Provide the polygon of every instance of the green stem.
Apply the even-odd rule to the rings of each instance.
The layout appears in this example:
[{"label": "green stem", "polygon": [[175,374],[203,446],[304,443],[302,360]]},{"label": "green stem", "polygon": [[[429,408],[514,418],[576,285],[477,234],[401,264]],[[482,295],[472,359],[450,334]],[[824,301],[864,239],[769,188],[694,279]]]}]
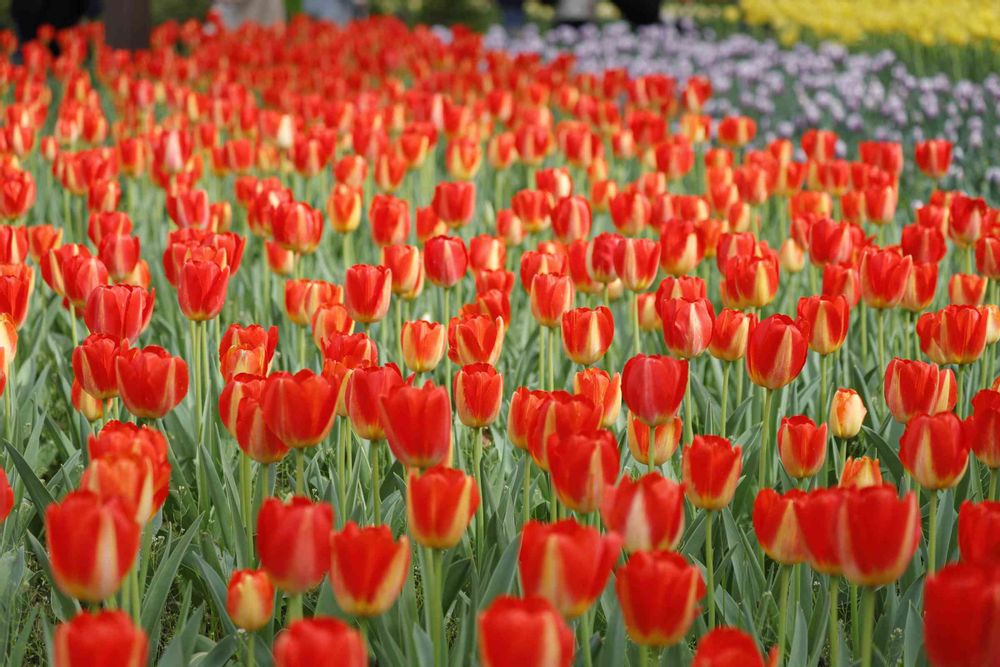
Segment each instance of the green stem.
[{"label": "green stem", "polygon": [[378,525],[382,523],[380,489],[381,481],[380,476],[379,445],[378,441],[369,441],[369,452],[372,482],[372,504],[374,511],[374,524]]},{"label": "green stem", "polygon": [[648,667],[649,663],[649,647],[642,645],[638,647],[639,649],[639,663],[640,667]]},{"label": "green stem", "polygon": [[[471,428],[471,435],[473,442],[473,474],[477,488],[482,494],[482,458],[483,452],[482,437],[478,428]],[[477,555],[477,559],[481,564],[484,550],[485,532],[485,513],[482,504],[480,504],[475,519],[476,545],[474,550]]]},{"label": "green stem", "polygon": [[555,365],[554,360],[555,356],[554,352],[557,345],[557,339],[556,328],[550,328],[548,331],[548,347],[547,351],[548,361],[548,390],[551,391],[555,389]]},{"label": "green stem", "polygon": [[349,427],[344,417],[338,418],[339,424],[337,454],[337,486],[339,507],[337,515],[341,517],[341,521],[345,521],[348,514],[347,509],[346,492],[347,444],[345,435],[349,437],[348,431]]},{"label": "green stem", "polygon": [[441,602],[440,600],[441,588],[438,576],[438,567],[437,562],[441,556],[433,548],[426,548],[426,570],[424,574],[425,596],[429,611],[430,626],[429,630],[433,646],[434,665],[439,667],[442,663],[442,650],[443,646]]},{"label": "green stem", "polygon": [[708,623],[709,631],[715,627],[716,610],[714,600],[714,556],[713,533],[713,527],[714,511],[708,511],[706,515],[705,543],[706,557],[707,591]]},{"label": "green stem", "polygon": [[861,651],[861,667],[871,667],[872,663],[872,645],[874,617],[875,589],[866,586],[862,594],[862,628]]},{"label": "green stem", "polygon": [[655,459],[655,447],[656,429],[655,425],[650,424],[648,427],[647,467],[647,472],[651,473],[656,470]]},{"label": "green stem", "polygon": [[762,415],[761,434],[761,440],[758,457],[758,480],[759,488],[766,488],[768,485],[769,460],[770,440],[770,415],[772,396],[773,392],[769,389],[765,389]]},{"label": "green stem", "polygon": [[640,354],[641,350],[641,343],[639,323],[639,312],[638,293],[634,291],[631,296],[631,309],[633,336],[633,354],[636,355]]},{"label": "green stem", "polygon": [[866,372],[868,369],[869,356],[868,351],[869,347],[868,338],[868,319],[867,315],[868,307],[863,303],[862,303],[858,313],[861,322],[862,354],[862,367]]},{"label": "green stem", "polygon": [[558,521],[558,501],[555,489],[555,487],[552,475],[550,470],[549,475],[549,489],[550,511],[550,521],[554,522]]},{"label": "green stem", "polygon": [[693,440],[693,430],[694,415],[691,385],[691,374],[689,373],[684,395],[684,418],[683,422],[684,432],[684,442],[685,446],[689,445]]},{"label": "green stem", "polygon": [[524,451],[524,471],[522,483],[522,526],[530,520],[530,508],[531,470],[532,463],[529,452]]},{"label": "green stem", "polygon": [[248,667],[255,667],[256,662],[255,659],[255,635],[252,633],[247,633],[247,663]]},{"label": "green stem", "polygon": [[585,667],[592,667],[593,661],[591,646],[591,639],[593,632],[593,609],[588,609],[582,616],[579,623],[580,639],[580,649],[583,655],[583,663]]},{"label": "green stem", "polygon": [[828,601],[829,607],[828,630],[828,636],[830,651],[830,663],[831,667],[839,667],[839,662],[838,613],[838,596],[839,590],[837,578],[831,575],[828,579]]},{"label": "green stem", "polygon": [[303,618],[303,597],[301,593],[290,596],[287,612],[286,626]]},{"label": "green stem", "polygon": [[880,373],[886,368],[885,343],[885,319],[886,313],[885,309],[879,309],[876,311],[878,334],[878,369]]},{"label": "green stem", "polygon": [[989,494],[989,499],[995,501],[1000,500],[998,497],[998,479],[1000,479],[1000,468],[992,468],[990,471]]},{"label": "green stem", "polygon": [[938,492],[932,489],[928,491],[930,496],[928,523],[928,575],[933,574],[936,570],[936,546],[937,526]]},{"label": "green stem", "polygon": [[246,560],[245,567],[251,567],[254,560],[253,547],[252,469],[252,462],[249,456],[242,454],[240,464],[240,491],[242,516],[246,541]]},{"label": "green stem", "polygon": [[788,597],[790,580],[791,566],[784,564],[780,566],[779,581],[779,593],[780,597],[779,606],[779,614],[777,644],[778,652],[778,663],[779,667],[783,662],[785,654],[785,642],[787,622]]},{"label": "green stem", "polygon": [[296,448],[295,451],[296,477],[295,489],[296,495],[301,496],[305,494],[305,453],[303,448]]},{"label": "green stem", "polygon": [[720,413],[720,419],[719,430],[720,436],[725,437],[727,429],[727,416],[728,400],[729,380],[733,362],[724,362],[722,387]]},{"label": "green stem", "polygon": [[856,650],[860,644],[860,622],[858,600],[858,586],[855,584],[850,584],[851,625],[852,643]]}]

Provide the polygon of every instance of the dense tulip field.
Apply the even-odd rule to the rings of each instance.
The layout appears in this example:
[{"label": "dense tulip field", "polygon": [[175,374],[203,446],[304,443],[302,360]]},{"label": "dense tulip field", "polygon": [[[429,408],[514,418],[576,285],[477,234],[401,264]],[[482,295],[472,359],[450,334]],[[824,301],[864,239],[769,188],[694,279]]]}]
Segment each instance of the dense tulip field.
[{"label": "dense tulip field", "polygon": [[2,32],[0,166],[0,388],[3,392],[0,501],[0,647],[5,663],[71,667],[163,665],[594,667],[664,665],[701,667],[1000,667],[1000,306],[1000,212],[996,202],[1000,77],[973,83],[915,77],[890,54],[853,54],[836,45],[787,51],[746,37],[718,38],[679,26],[487,33],[416,28],[382,17],[339,27],[297,17],[285,28],[224,30],[217,21],[159,26],[149,52],[118,52],[104,45],[100,24],[44,33],[12,59],[16,40]]}]

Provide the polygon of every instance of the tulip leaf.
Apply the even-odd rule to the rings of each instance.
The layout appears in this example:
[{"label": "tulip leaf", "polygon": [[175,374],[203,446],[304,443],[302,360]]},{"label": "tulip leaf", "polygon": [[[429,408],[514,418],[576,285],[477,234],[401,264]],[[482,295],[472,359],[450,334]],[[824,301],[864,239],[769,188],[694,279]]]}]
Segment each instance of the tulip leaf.
[{"label": "tulip leaf", "polygon": [[499,595],[512,592],[514,581],[520,544],[519,536],[508,544],[500,558],[494,571],[479,602],[480,609],[484,608],[490,604],[494,598]]},{"label": "tulip leaf", "polygon": [[39,518],[44,519],[45,510],[49,504],[53,503],[54,499],[48,490],[35,474],[31,467],[18,450],[8,442],[6,445],[8,453],[12,460],[31,499]]},{"label": "tulip leaf", "polygon": [[79,604],[71,598],[62,593],[55,584],[47,551],[32,533],[28,532],[27,536],[31,547],[47,579],[52,583],[51,596],[51,601],[53,612],[60,621],[66,621],[73,617],[80,609]]},{"label": "tulip leaf", "polygon": [[800,607],[796,609],[794,616],[794,633],[787,663],[788,667],[807,667],[808,663],[808,629],[803,611]]},{"label": "tulip leaf", "polygon": [[226,606],[227,589],[226,582],[208,564],[199,554],[191,552],[190,557],[201,574],[202,580],[212,600],[218,618],[227,634],[236,633],[236,628],[229,615]]},{"label": "tulip leaf", "polygon": [[917,667],[927,663],[923,656],[923,624],[917,607],[912,603],[908,606],[905,625],[903,655],[903,667]]},{"label": "tulip leaf", "polygon": [[140,618],[142,627],[150,632],[161,616],[165,607],[168,595],[182,560],[188,551],[202,521],[202,515],[193,521],[184,534],[174,545],[171,551],[158,565],[144,596]]},{"label": "tulip leaf", "polygon": [[596,663],[597,667],[623,667],[625,663],[625,658],[627,646],[624,623],[620,608],[616,603],[605,608],[608,613],[607,624],[604,637]]},{"label": "tulip leaf", "polygon": [[194,651],[198,628],[200,627],[204,613],[204,605],[199,605],[195,610],[185,621],[180,631],[168,643],[158,663],[158,667],[169,667],[189,665]]},{"label": "tulip leaf", "polygon": [[[197,656],[193,663],[199,667],[224,667],[230,659],[237,651],[237,641],[235,636],[231,634],[220,641],[198,661]],[[248,636],[248,641],[255,641],[256,637],[252,634]]]},{"label": "tulip leaf", "polygon": [[434,648],[430,637],[420,624],[413,624],[411,633],[415,652],[415,656],[419,665],[432,665],[435,663],[434,656]]},{"label": "tulip leaf", "polygon": [[874,430],[867,426],[863,426],[862,431],[866,440],[873,444],[880,462],[884,464],[889,470],[893,478],[898,481],[902,479],[904,474],[903,468],[899,460],[898,453],[891,448],[881,435],[877,434]]}]

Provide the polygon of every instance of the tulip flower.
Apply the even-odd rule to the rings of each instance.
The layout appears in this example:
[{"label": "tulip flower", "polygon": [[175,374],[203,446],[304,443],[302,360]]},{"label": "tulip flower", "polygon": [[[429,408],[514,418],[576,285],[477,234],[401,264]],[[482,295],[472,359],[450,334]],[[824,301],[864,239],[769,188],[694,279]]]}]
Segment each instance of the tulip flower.
[{"label": "tulip flower", "polygon": [[[317,503],[300,496],[293,496],[286,503],[272,497],[262,502],[257,518],[257,549],[262,567],[276,587],[294,597],[315,587],[321,582],[329,567],[330,551],[329,537],[333,522],[333,509],[328,503]],[[297,608],[289,612],[294,616],[301,613],[297,600],[291,602]]]},{"label": "tulip flower", "polygon": [[[377,370],[367,378],[363,369],[352,376],[348,404],[353,406],[368,398],[377,401],[377,421],[383,430],[390,449],[405,468],[427,468],[440,464],[449,465],[452,456],[451,417],[451,406],[444,388],[435,386],[429,381],[421,388],[405,385],[390,371]],[[386,376],[383,387],[376,387],[372,384],[380,376]]]},{"label": "tulip flower", "polygon": [[394,541],[388,526],[358,527],[354,522],[347,522],[343,529],[329,535],[329,563],[330,581],[337,604],[348,615],[360,617],[371,617],[383,614],[394,604],[402,589],[409,570],[410,560],[409,540],[405,535]]},{"label": "tulip flower", "polygon": [[444,355],[447,338],[447,332],[445,326],[441,324],[424,320],[403,322],[400,337],[402,356],[407,368],[414,373],[432,372],[437,367]]},{"label": "tulip flower", "polygon": [[54,667],[72,667],[92,665],[103,665],[118,667],[141,667],[147,664],[148,639],[144,631],[135,625],[129,615],[122,611],[104,610],[96,612],[82,611],[68,621],[60,624],[56,627],[52,638],[53,662]]},{"label": "tulip flower", "polygon": [[939,572],[928,577],[925,583],[923,629],[924,645],[930,664],[936,667],[970,667],[974,665],[994,665],[1000,652],[1000,639],[996,631],[996,619],[1000,606],[997,602],[1000,588],[996,567],[964,563],[947,565]]},{"label": "tulip flower", "polygon": [[94,289],[88,298],[84,311],[84,321],[92,334],[104,334],[133,344],[138,337],[148,326],[152,316],[155,299],[155,291],[148,291],[140,287],[128,285],[102,285]]},{"label": "tulip flower", "polygon": [[821,296],[801,297],[798,303],[798,315],[797,324],[807,339],[810,349],[824,356],[837,351],[842,346],[846,339],[850,316],[850,307],[844,296],[827,297]]},{"label": "tulip flower", "polygon": [[573,433],[564,435],[557,433],[552,436],[547,444],[547,453],[552,483],[558,498],[567,507],[580,514],[588,514],[595,511],[600,507],[606,491],[617,478],[620,466],[617,441],[612,432],[605,430]]},{"label": "tulip flower", "polygon": [[835,437],[845,440],[851,439],[857,436],[867,414],[867,410],[859,394],[851,389],[840,388],[836,391],[832,400],[828,422],[831,434]]},{"label": "tulip flower", "polygon": [[518,564],[525,596],[539,596],[548,600],[564,617],[574,618],[583,614],[601,594],[618,556],[622,539],[612,534],[602,536],[597,529],[579,524],[572,518],[546,525],[536,521],[527,522],[522,532]]},{"label": "tulip flower", "polygon": [[683,640],[699,611],[698,602],[706,593],[705,584],[697,567],[691,565],[679,554],[672,552],[636,552],[616,572],[615,588],[629,637],[645,651],[647,647],[673,646]]},{"label": "tulip flower", "polygon": [[973,564],[992,565],[1000,564],[1000,503],[993,501],[985,501],[978,503],[964,501],[960,507],[958,519],[958,543],[962,561]]},{"label": "tulip flower", "polygon": [[532,316],[541,327],[552,328],[559,326],[564,314],[572,308],[574,293],[573,283],[569,276],[559,274],[550,273],[535,275],[531,283],[529,293],[529,302]]},{"label": "tulip flower", "polygon": [[607,529],[621,536],[624,549],[630,553],[645,551],[673,550],[681,539],[684,527],[683,486],[665,478],[655,471],[634,480],[626,476],[622,478],[617,485],[606,490],[600,506],[601,516]]},{"label": "tulip flower", "polygon": [[915,416],[922,413],[932,415],[953,410],[957,400],[957,385],[954,373],[951,369],[940,369],[936,364],[895,358],[887,366],[884,379],[884,399],[895,420],[905,424]]},{"label": "tulip flower", "polygon": [[342,289],[335,285],[324,281],[298,279],[285,282],[285,305],[286,313],[291,321],[296,325],[304,327],[310,324],[315,313],[321,306],[342,302]]},{"label": "tulip flower", "polygon": [[973,306],[950,305],[934,313],[925,313],[918,319],[916,330],[920,340],[921,351],[935,363],[965,365],[972,363],[982,356],[985,349],[988,324],[988,317],[980,308]]},{"label": "tulip flower", "polygon": [[622,386],[623,398],[629,410],[650,428],[673,421],[677,415],[688,384],[688,361],[661,356],[640,354],[627,360],[622,375]]},{"label": "tulip flower", "polygon": [[140,526],[135,522],[133,511],[127,501],[117,496],[101,497],[91,491],[80,490],[71,492],[61,502],[50,504],[45,511],[46,541],[54,582],[63,593],[88,602],[100,602],[114,594],[131,568],[139,548]]},{"label": "tulip flower", "polygon": [[826,459],[827,427],[825,423],[818,427],[813,420],[804,415],[782,418],[777,434],[777,447],[780,460],[789,476],[797,480],[805,479],[817,474],[823,466]]},{"label": "tulip flower", "polygon": [[188,376],[187,365],[183,359],[173,356],[161,347],[155,346],[148,346],[144,348],[134,348],[122,351],[115,360],[117,391],[125,406],[133,416],[150,419],[161,418],[180,403],[188,392]]},{"label": "tulip flower", "polygon": [[357,264],[346,269],[344,286],[344,302],[350,318],[365,325],[381,321],[387,314],[391,298],[392,276],[391,270],[383,266]]},{"label": "tulip flower", "polygon": [[466,426],[472,429],[481,429],[493,423],[499,414],[503,392],[503,377],[489,364],[480,363],[465,366],[456,373],[454,380],[454,390],[456,410],[460,421]]},{"label": "tulip flower", "polygon": [[498,596],[478,617],[479,656],[482,667],[570,667],[573,659],[574,647],[573,633],[562,616],[546,598],[537,596],[529,596],[522,599],[509,596]]},{"label": "tulip flower", "polygon": [[772,391],[778,389],[788,384],[798,376],[806,360],[807,342],[802,330],[789,317],[778,314],[764,319],[754,329],[749,337],[746,355],[747,372],[753,383]]},{"label": "tulip flower", "polygon": [[725,627],[716,629],[703,636],[699,642],[692,663],[692,667],[776,667],[778,660],[777,647],[772,648],[766,663],[759,650],[756,642],[752,636],[736,628]]},{"label": "tulip flower", "polygon": [[278,635],[274,643],[274,667],[365,667],[369,662],[368,649],[361,633],[342,621],[334,618],[317,617],[298,620],[290,624],[287,629]]},{"label": "tulip flower", "polygon": [[468,265],[468,255],[463,241],[459,238],[447,236],[437,236],[428,240],[424,247],[424,268],[428,279],[434,284],[447,290],[457,284],[465,275]]},{"label": "tulip flower", "polygon": [[0,467],[0,524],[7,520],[13,508],[15,499],[13,490],[9,482],[6,472]]},{"label": "tulip flower", "polygon": [[418,544],[435,549],[450,549],[458,544],[480,505],[480,495],[474,479],[459,470],[439,465],[422,472],[412,467],[408,475],[406,495],[407,505],[407,523],[410,533]]},{"label": "tulip flower", "polygon": [[840,488],[864,488],[881,485],[883,481],[879,461],[865,456],[858,458],[847,457],[844,463],[839,484]]},{"label": "tulip flower", "polygon": [[562,315],[561,334],[564,352],[572,362],[585,366],[590,366],[602,358],[609,349],[614,337],[614,320],[611,310],[603,305],[596,308],[579,308],[568,310]]},{"label": "tulip flower", "polygon": [[299,449],[316,446],[326,438],[332,427],[338,392],[325,377],[307,369],[294,374],[283,372],[272,373],[266,380],[261,401],[266,425],[289,447]]},{"label": "tulip flower", "polygon": [[213,319],[218,316],[225,302],[230,275],[229,266],[221,267],[214,261],[189,260],[183,264],[177,283],[178,300],[181,312],[190,320],[198,322]]},{"label": "tulip flower", "polygon": [[274,587],[266,571],[245,569],[232,572],[227,588],[226,610],[235,626],[251,633],[263,628],[271,619],[274,605]]},{"label": "tulip flower", "polygon": [[495,366],[501,354],[506,330],[502,317],[492,317],[484,315],[466,315],[450,319],[448,331],[448,360],[463,365],[478,363],[487,363]]},{"label": "tulip flower", "polygon": [[596,406],[602,408],[601,427],[606,428],[612,427],[617,421],[620,411],[622,399],[621,386],[621,376],[617,373],[612,377],[606,371],[596,368],[588,368],[576,373],[574,377],[573,390],[574,394],[588,398]]},{"label": "tulip flower", "polygon": [[977,459],[987,466],[991,472],[989,498],[997,499],[997,481],[1000,474],[996,472],[1000,467],[1000,392],[995,389],[983,389],[972,398],[973,413],[966,422],[967,435],[972,444],[972,449]]},{"label": "tulip flower", "polygon": [[947,174],[951,162],[952,146],[951,142],[944,139],[930,139],[916,144],[915,149],[915,162],[922,173],[935,180],[939,180]]},{"label": "tulip flower", "polygon": [[75,379],[86,392],[98,400],[104,400],[116,397],[118,392],[116,369],[116,358],[127,349],[127,344],[112,337],[102,334],[94,334],[86,338],[72,353],[72,363]]}]

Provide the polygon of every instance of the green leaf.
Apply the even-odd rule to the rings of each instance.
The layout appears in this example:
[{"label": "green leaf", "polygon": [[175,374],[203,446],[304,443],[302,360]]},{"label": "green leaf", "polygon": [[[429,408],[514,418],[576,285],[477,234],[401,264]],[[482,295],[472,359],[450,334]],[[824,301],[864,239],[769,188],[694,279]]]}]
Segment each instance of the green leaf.
[{"label": "green leaf", "polygon": [[190,664],[198,629],[201,623],[205,608],[201,604],[185,622],[181,630],[173,637],[164,650],[161,658],[157,667],[183,667]]},{"label": "green leaf", "polygon": [[911,604],[907,610],[907,615],[905,625],[903,655],[903,667],[916,667],[922,663],[923,637],[923,624],[919,612],[915,606]]},{"label": "green leaf", "polygon": [[520,544],[519,536],[509,544],[504,551],[487,585],[484,593],[480,601],[480,609],[487,607],[496,596],[510,592],[513,586]]},{"label": "green leaf", "polygon": [[31,547],[41,567],[52,586],[51,591],[52,610],[60,621],[70,620],[79,610],[79,605],[72,599],[61,592],[55,584],[47,551],[30,531],[27,535]]},{"label": "green leaf", "polygon": [[40,518],[44,518],[44,512],[48,505],[54,502],[54,499],[46,487],[35,474],[31,467],[18,450],[9,443],[6,443],[7,450],[35,507],[37,513]]},{"label": "green leaf", "polygon": [[[237,652],[237,642],[235,636],[229,635],[220,641],[207,653],[199,659],[196,659],[192,664],[198,667],[224,667],[229,660]],[[253,635],[250,635],[250,641],[254,640]]]},{"label": "green leaf", "polygon": [[140,617],[142,627],[149,633],[162,614],[164,610],[169,592],[180,565],[198,531],[202,519],[201,515],[195,519],[181,538],[174,546],[169,555],[162,560],[156,570],[145,593]]},{"label": "green leaf", "polygon": [[789,654],[788,667],[806,667],[808,655],[808,630],[804,614],[800,607],[795,615],[794,632],[791,648]]}]

